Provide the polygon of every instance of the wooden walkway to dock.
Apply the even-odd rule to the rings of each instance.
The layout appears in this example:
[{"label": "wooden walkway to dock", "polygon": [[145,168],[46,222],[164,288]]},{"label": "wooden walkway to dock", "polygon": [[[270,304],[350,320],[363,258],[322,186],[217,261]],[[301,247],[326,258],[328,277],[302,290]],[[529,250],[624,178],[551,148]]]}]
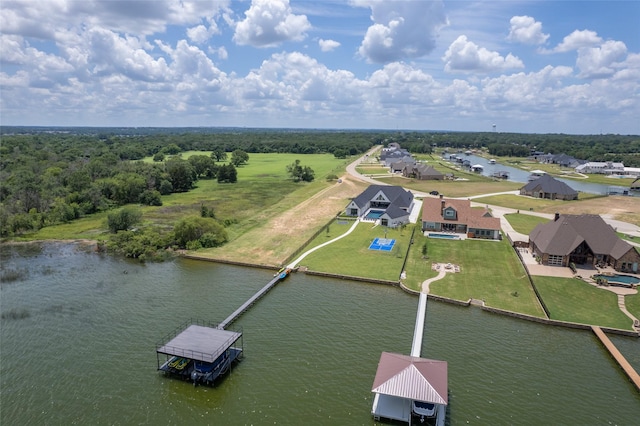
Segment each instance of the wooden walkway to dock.
[{"label": "wooden walkway to dock", "polygon": [[597,326],[591,326],[592,330],[617,363],[618,363],[625,373],[635,385],[640,392],[640,376],[626,359],[619,351],[602,330]]},{"label": "wooden walkway to dock", "polygon": [[278,274],[270,281],[237,309],[217,326],[218,329],[224,329],[230,324],[234,321],[254,304],[258,300],[263,296],[277,284],[280,280],[284,279]]}]

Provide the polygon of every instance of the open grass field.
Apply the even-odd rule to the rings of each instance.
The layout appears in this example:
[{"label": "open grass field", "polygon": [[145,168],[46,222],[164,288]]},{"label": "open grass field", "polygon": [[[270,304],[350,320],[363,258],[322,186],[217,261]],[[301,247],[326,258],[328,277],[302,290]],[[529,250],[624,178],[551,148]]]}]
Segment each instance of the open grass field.
[{"label": "open grass field", "polygon": [[553,277],[533,276],[534,282],[542,298],[550,313],[552,319],[585,324],[596,325],[628,330],[632,329],[632,321],[617,308],[617,295],[609,291],[595,287],[578,279]]},{"label": "open grass field", "polygon": [[514,229],[515,231],[526,235],[530,234],[533,229],[540,223],[545,223],[550,220],[542,217],[524,214],[519,214],[515,213],[513,214],[508,214],[504,215],[504,216]]},{"label": "open grass field", "polygon": [[[144,224],[149,224],[170,229],[178,220],[190,215],[199,215],[202,204],[214,209],[217,219],[228,219],[236,221],[226,229],[232,241],[258,226],[263,226],[274,217],[292,208],[328,188],[339,184],[325,181],[328,174],[342,175],[348,160],[336,159],[332,154],[250,154],[249,164],[238,168],[238,182],[234,184],[220,184],[215,180],[200,180],[196,182],[195,188],[188,192],[171,194],[162,197],[163,206],[140,206]],[[108,238],[106,219],[107,213],[101,213],[77,220],[69,224],[63,224],[44,228],[36,232],[24,236],[20,240]],[[286,166],[292,163],[299,158],[302,165],[311,167],[314,171],[316,179],[311,183],[296,183],[290,180],[286,171]],[[205,152],[193,152],[183,153],[183,158],[196,154],[209,154]],[[351,195],[345,195],[338,203],[346,205],[346,198]],[[310,228],[317,224],[308,222]]]}]

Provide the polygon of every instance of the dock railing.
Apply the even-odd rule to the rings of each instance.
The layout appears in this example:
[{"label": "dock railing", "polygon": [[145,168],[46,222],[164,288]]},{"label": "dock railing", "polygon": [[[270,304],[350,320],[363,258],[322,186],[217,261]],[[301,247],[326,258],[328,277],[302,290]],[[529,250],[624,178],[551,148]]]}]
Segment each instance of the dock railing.
[{"label": "dock railing", "polygon": [[[156,352],[171,355],[208,362],[213,362],[225,351],[235,343],[240,337],[238,336],[232,336],[224,342],[220,349],[212,353],[206,353],[199,351],[190,350],[172,346],[166,344],[191,325],[198,325],[211,328],[217,328],[217,324],[195,319],[191,319],[186,321],[172,332],[165,336],[165,337],[160,343],[156,343]],[[242,337],[242,329],[237,330],[229,330],[240,334]],[[159,351],[163,348],[162,352]]]}]

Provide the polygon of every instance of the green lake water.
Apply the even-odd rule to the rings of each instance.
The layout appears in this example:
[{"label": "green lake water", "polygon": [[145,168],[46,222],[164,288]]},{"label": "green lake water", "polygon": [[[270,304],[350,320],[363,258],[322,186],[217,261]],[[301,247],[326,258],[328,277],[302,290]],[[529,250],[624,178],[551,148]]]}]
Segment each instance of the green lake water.
[{"label": "green lake water", "polygon": [[[3,271],[23,271],[23,279],[2,283],[0,295],[1,324],[0,331],[0,425],[121,425],[144,424],[191,425],[376,425],[370,414],[372,399],[371,388],[381,351],[410,353],[418,299],[394,287],[312,277],[298,272],[279,284],[231,326],[244,328],[244,358],[216,388],[194,387],[188,383],[166,378],[156,371],[155,343],[190,317],[218,323],[273,277],[269,271],[187,260],[145,265],[83,251],[80,246],[69,244],[47,244],[37,248],[30,246],[0,246]],[[488,313],[481,310],[428,301],[423,357],[449,361],[449,422],[453,425],[637,425],[640,418],[640,394],[590,332],[546,326]],[[619,336],[609,336],[636,369],[640,370],[640,340]]]}]

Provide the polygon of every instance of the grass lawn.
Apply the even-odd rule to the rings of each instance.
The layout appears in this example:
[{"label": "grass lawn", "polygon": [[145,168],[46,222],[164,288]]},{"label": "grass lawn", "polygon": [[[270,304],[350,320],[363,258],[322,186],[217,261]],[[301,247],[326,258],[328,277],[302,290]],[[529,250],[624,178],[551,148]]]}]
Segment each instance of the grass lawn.
[{"label": "grass lawn", "polygon": [[[487,306],[538,316],[545,316],[537,300],[522,266],[517,256],[506,240],[499,241],[477,240],[451,240],[429,239],[420,234],[415,239],[406,267],[407,277],[407,285],[418,290],[423,280],[436,275],[431,269],[431,263],[452,263],[460,266],[461,273],[449,273],[441,280],[433,282],[430,286],[430,293],[466,302],[469,298],[484,299]],[[427,260],[422,259],[421,249],[425,241],[427,242]]]},{"label": "grass lawn", "polygon": [[[310,254],[299,263],[303,266],[307,266],[311,270],[354,276],[395,281],[399,279],[405,254],[410,241],[411,231],[408,227],[404,230],[387,228],[380,226],[375,227],[370,223],[360,223],[354,231],[346,237],[339,240]],[[345,225],[336,220],[330,226],[329,234],[322,233],[307,246],[304,251],[336,237],[349,229],[354,222],[348,221]],[[391,252],[369,250],[369,246],[374,238],[385,238],[385,230],[387,238],[397,240]]]},{"label": "grass lawn", "polygon": [[633,295],[625,295],[625,305],[627,309],[631,314],[640,319],[640,292]]},{"label": "grass lawn", "polygon": [[361,166],[356,167],[356,171],[359,173],[366,175],[375,174],[384,174],[389,173],[389,169],[388,168],[377,165],[368,165],[370,166],[365,165],[361,165]]},{"label": "grass lawn", "polygon": [[607,290],[598,288],[577,279],[552,277],[534,276],[534,282],[542,298],[550,313],[552,319],[578,323],[596,325],[627,330],[631,329],[632,321],[620,311],[617,305],[617,295]]},{"label": "grass lawn", "polygon": [[597,198],[602,198],[603,196],[592,194],[580,193],[578,200],[569,201],[542,199],[508,194],[504,195],[498,195],[485,197],[475,198],[474,201],[486,204],[512,208],[518,210],[525,211],[548,212],[554,212],[560,209],[576,205],[585,200]]},{"label": "grass lawn", "polygon": [[392,185],[401,185],[405,188],[428,193],[434,189],[448,197],[468,197],[473,195],[518,190],[523,184],[501,180],[497,182],[489,179],[462,181],[440,180],[442,181],[430,180],[420,180],[397,177],[392,177],[388,178],[377,178],[378,181]]},{"label": "grass lawn", "polygon": [[539,224],[549,222],[549,219],[531,215],[513,213],[515,214],[507,214],[504,216],[514,229],[515,231],[526,235],[530,234],[533,229]]}]

